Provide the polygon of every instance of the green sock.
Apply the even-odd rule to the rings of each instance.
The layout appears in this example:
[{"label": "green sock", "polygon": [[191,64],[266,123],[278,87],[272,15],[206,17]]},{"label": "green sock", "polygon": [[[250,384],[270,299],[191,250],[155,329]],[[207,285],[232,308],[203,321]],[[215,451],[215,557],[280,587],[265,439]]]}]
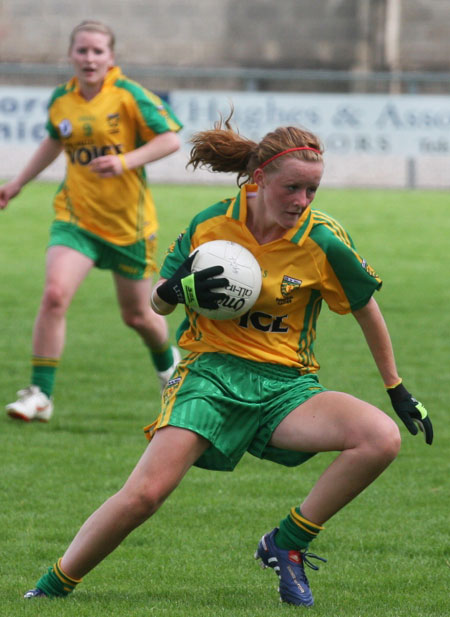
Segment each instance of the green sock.
[{"label": "green sock", "polygon": [[62,597],[66,596],[73,591],[77,584],[81,582],[82,579],[75,579],[70,577],[62,571],[60,564],[61,560],[60,558],[53,566],[48,568],[48,571],[39,580],[35,586],[51,598],[54,597]]},{"label": "green sock", "polygon": [[172,347],[168,341],[160,347],[156,349],[150,349],[150,355],[153,363],[157,371],[163,371],[171,367],[174,361]]},{"label": "green sock", "polygon": [[43,393],[44,393],[50,398],[52,394],[55,380],[55,374],[59,364],[59,358],[52,358],[37,356],[32,356],[32,370],[31,383],[39,387]]},{"label": "green sock", "polygon": [[292,508],[288,516],[281,521],[279,526],[279,530],[275,536],[274,540],[276,545],[280,548],[286,550],[302,550],[307,548],[309,544],[318,534],[324,528],[304,518],[299,508]]}]

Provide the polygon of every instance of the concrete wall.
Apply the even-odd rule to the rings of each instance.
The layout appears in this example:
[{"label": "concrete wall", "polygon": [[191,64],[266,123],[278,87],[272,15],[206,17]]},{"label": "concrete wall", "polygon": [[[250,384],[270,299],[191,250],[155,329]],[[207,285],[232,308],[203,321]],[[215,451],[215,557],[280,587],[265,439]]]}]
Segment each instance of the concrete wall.
[{"label": "concrete wall", "polygon": [[400,47],[401,66],[407,70],[437,70],[450,71],[450,2],[446,0],[402,0],[402,33]]},{"label": "concrete wall", "polygon": [[69,33],[74,25],[86,18],[100,19],[108,23],[118,35],[117,51],[122,63],[198,66],[233,66],[335,69],[369,68],[383,71],[389,64],[386,55],[386,11],[389,4],[398,5],[400,10],[398,56],[399,68],[405,70],[448,70],[450,54],[450,0],[96,0],[95,4],[86,0],[40,0],[3,0],[0,4],[0,59],[4,62],[18,61],[59,63],[65,61]]},{"label": "concrete wall", "polygon": [[[117,35],[117,60],[121,65],[185,67],[252,67],[270,69],[308,69],[428,71],[450,72],[450,0],[96,0],[95,4],[90,0],[0,0],[0,83],[55,86],[66,78],[68,40],[72,28],[83,19],[98,19],[109,24]],[[419,186],[449,187],[448,157],[417,160],[413,175],[405,158],[376,157],[362,161],[361,157],[351,160],[330,156],[325,182],[330,185],[407,186],[415,183]],[[156,92],[180,88],[238,90],[243,87],[243,82],[233,77],[185,78],[159,76],[147,78],[141,74],[126,73]],[[267,79],[258,83],[260,90],[306,92],[378,91],[371,83],[350,86],[339,82],[285,83]],[[184,171],[185,155],[180,153],[172,157],[169,166],[165,160],[150,167],[154,181],[213,181],[214,175],[197,172],[193,179]],[[46,63],[61,66],[61,73],[50,76],[37,73],[33,76],[2,74],[2,62]],[[16,172],[26,153],[9,151],[2,158],[0,177],[7,177]],[[60,177],[64,170],[61,158],[43,177]],[[433,86],[435,93],[449,93],[450,85]]]}]

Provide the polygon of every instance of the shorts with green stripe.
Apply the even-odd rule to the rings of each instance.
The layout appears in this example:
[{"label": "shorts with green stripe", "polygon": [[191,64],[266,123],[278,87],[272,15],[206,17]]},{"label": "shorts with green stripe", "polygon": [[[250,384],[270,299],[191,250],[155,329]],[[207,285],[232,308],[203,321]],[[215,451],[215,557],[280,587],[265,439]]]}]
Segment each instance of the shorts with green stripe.
[{"label": "shorts with green stripe", "polygon": [[301,376],[295,368],[256,362],[221,353],[191,353],[178,366],[163,392],[162,410],[156,421],[144,429],[149,440],[159,428],[169,425],[192,430],[210,441],[211,445],[197,461],[196,466],[214,470],[232,471],[246,451],[259,458],[266,459],[288,466],[297,466],[316,454],[285,450],[268,445],[274,430],[290,412],[316,394],[327,390],[319,383],[316,375],[310,374]]},{"label": "shorts with green stripe", "polygon": [[73,249],[85,255],[94,261],[95,266],[100,269],[111,270],[127,278],[140,280],[147,278],[157,269],[155,260],[157,245],[156,236],[141,240],[133,244],[122,246],[113,244],[94,234],[72,223],[61,221],[53,221],[50,230],[50,238],[48,246],[62,245]]}]

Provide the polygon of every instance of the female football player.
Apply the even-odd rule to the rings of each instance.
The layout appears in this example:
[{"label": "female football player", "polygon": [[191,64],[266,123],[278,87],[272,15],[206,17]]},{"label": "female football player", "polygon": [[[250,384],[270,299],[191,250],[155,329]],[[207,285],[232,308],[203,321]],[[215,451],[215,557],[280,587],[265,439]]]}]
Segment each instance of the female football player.
[{"label": "female football player", "polygon": [[146,183],[145,165],[175,152],[179,147],[178,131],[181,124],[167,105],[158,97],[124,76],[119,67],[114,65],[114,35],[108,27],[96,21],[85,21],[74,28],[70,39],[69,56],[76,74],[69,82],[57,88],[51,97],[47,127],[49,135],[40,145],[30,161],[18,176],[0,188],[0,210],[64,150],[67,162],[66,176],[54,199],[55,219],[51,227],[46,263],[45,287],[33,331],[31,385],[18,392],[18,400],[6,406],[9,416],[25,420],[49,421],[53,411],[52,394],[56,372],[65,343],[66,313],[77,289],[93,267],[111,270],[123,321],[140,335],[148,349],[162,387],[166,382],[179,359],[179,350],[169,345],[166,320],[149,307],[151,275],[155,269],[156,234],[158,225],[153,200]]},{"label": "female football player", "polygon": [[[232,130],[229,119],[212,129],[194,135],[190,161],[194,168],[203,165],[215,171],[236,172],[241,189],[235,198],[222,201],[197,215],[171,247],[162,268],[161,277],[152,294],[153,309],[160,314],[169,314],[179,302],[186,305],[186,317],[178,332],[179,345],[188,352],[165,387],[160,416],[146,429],[150,444],[122,489],[108,500],[85,522],[61,559],[56,562],[25,597],[62,596],[72,591],[81,578],[117,547],[132,530],[149,518],[172,492],[192,465],[217,470],[233,470],[245,452],[288,466],[299,465],[319,452],[339,452],[301,504],[294,506],[273,530],[263,535],[254,555],[278,574],[280,599],[289,604],[311,606],[313,599],[304,566],[318,567],[310,559],[319,558],[306,550],[330,518],[368,486],[395,459],[400,447],[399,427],[381,410],[346,393],[327,390],[317,379],[318,364],[312,349],[322,300],[337,314],[352,313],[361,327],[395,410],[413,435],[417,433],[416,423],[424,430],[427,443],[432,442],[432,426],[424,407],[408,393],[398,373],[388,330],[373,295],[381,286],[381,280],[358,254],[348,234],[335,220],[311,207],[323,174],[322,145],[313,134],[295,127],[280,127],[256,144]],[[248,248],[259,261],[263,277],[262,289],[256,304],[242,318],[217,322],[195,312],[195,307],[215,308],[222,297],[216,288],[227,284],[221,265],[191,273],[192,253],[201,244],[214,239],[233,240]]]}]

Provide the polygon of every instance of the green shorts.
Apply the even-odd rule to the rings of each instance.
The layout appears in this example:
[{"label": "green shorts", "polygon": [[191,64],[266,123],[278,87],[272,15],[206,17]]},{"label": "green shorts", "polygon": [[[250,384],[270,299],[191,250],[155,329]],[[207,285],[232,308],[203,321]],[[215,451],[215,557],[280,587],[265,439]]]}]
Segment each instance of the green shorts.
[{"label": "green shorts", "polygon": [[246,451],[259,458],[266,459],[288,466],[297,466],[316,454],[285,450],[268,445],[274,430],[291,411],[316,394],[327,390],[319,384],[316,374],[300,376],[296,369],[272,364],[264,364],[221,353],[192,353],[180,363],[163,393],[161,412],[156,421],[144,429],[149,440],[158,429],[168,425],[180,427],[194,431],[210,441],[211,445],[197,461],[196,465],[207,469],[232,471]]},{"label": "green shorts", "polygon": [[157,269],[155,259],[157,246],[156,235],[133,244],[124,246],[115,245],[71,223],[60,221],[53,221],[50,230],[50,238],[48,246],[62,245],[73,249],[92,259],[97,268],[111,270],[127,278],[134,279],[146,279]]}]

